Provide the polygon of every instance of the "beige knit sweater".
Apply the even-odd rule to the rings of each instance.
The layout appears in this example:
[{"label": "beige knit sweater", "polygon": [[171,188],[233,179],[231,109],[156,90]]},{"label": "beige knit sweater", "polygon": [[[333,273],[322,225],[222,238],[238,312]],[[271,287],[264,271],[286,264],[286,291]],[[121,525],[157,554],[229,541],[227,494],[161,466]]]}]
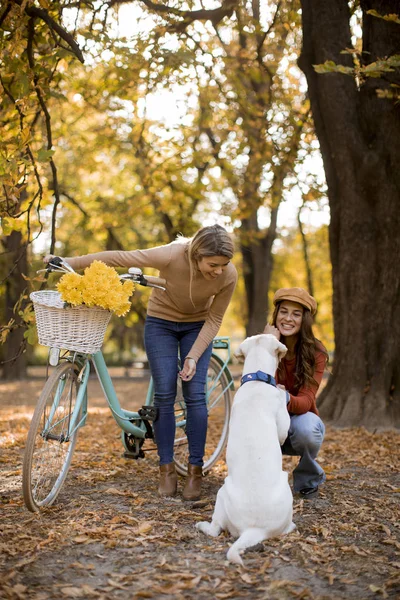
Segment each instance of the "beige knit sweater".
[{"label": "beige knit sweater", "polygon": [[171,321],[182,322],[204,321],[204,324],[188,356],[197,360],[218,333],[222,320],[235,288],[237,281],[237,271],[233,264],[229,263],[223,273],[215,280],[206,280],[199,270],[194,268],[191,286],[192,301],[190,297],[190,272],[188,254],[188,242],[178,241],[166,245],[145,250],[123,251],[107,251],[76,257],[69,257],[65,259],[74,270],[84,269],[95,260],[100,260],[112,267],[151,267],[159,270],[160,276],[167,280],[166,291],[153,288],[148,305],[148,315]]}]

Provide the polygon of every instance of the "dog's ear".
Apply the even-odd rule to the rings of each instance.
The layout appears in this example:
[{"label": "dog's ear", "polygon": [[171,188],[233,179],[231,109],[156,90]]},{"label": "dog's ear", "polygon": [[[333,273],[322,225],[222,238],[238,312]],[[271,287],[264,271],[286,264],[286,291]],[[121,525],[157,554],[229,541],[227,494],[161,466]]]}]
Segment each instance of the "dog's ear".
[{"label": "dog's ear", "polygon": [[266,346],[272,354],[273,351],[277,357],[279,362],[287,353],[287,347],[282,343],[272,334],[263,334],[261,337],[268,341]]},{"label": "dog's ear", "polygon": [[247,341],[247,337],[240,345],[234,353],[234,357],[238,359],[239,361],[243,362],[247,353],[247,348],[248,344],[246,344]]},{"label": "dog's ear", "polygon": [[286,355],[287,351],[288,350],[286,346],[278,340],[276,340],[277,342],[276,351],[275,351],[279,361]]}]

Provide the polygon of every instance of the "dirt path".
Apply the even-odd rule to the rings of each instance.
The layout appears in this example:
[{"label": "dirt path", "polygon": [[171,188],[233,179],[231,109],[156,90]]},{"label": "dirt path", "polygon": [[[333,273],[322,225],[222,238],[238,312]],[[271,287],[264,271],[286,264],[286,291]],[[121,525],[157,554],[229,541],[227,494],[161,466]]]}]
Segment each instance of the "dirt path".
[{"label": "dirt path", "polygon": [[[228,565],[226,552],[232,540],[225,534],[216,539],[207,538],[193,528],[196,521],[211,518],[216,493],[226,475],[223,461],[205,479],[204,499],[196,503],[185,503],[180,499],[161,500],[156,495],[157,461],[153,451],[140,461],[123,460],[119,431],[104,403],[101,391],[95,383],[90,383],[90,420],[79,440],[69,475],[57,504],[39,514],[28,513],[21,499],[21,462],[30,417],[41,386],[41,380],[29,380],[23,383],[0,383],[0,598],[46,600],[63,598],[136,599],[142,598],[179,599],[344,599],[397,598],[400,594],[399,496],[400,432],[369,433],[362,429],[340,430],[329,429],[319,458],[329,478],[318,499],[307,501],[294,498],[296,531],[284,538],[265,542],[261,550],[244,554],[245,568]],[[146,386],[145,381],[118,379],[116,385],[126,408],[133,408]],[[290,471],[298,459],[284,457],[285,468]]]}]

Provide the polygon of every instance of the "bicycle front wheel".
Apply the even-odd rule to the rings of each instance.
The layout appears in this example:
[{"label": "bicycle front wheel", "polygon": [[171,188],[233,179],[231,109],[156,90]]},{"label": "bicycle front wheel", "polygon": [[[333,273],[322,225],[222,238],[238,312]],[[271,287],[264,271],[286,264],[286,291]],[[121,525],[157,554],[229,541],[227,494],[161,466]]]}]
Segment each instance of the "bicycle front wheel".
[{"label": "bicycle front wheel", "polygon": [[[216,357],[212,355],[209,364],[207,376],[207,390],[208,426],[203,468],[203,473],[209,471],[217,461],[225,448],[227,442],[231,403],[231,383],[228,379],[226,372],[221,370],[222,365]],[[176,429],[174,447],[174,459],[177,471],[182,475],[186,475],[189,455],[188,442],[185,430],[186,418],[186,408],[182,392],[182,383],[178,377],[178,389],[175,410]]]},{"label": "bicycle front wheel", "polygon": [[60,491],[67,474],[75,447],[78,428],[71,429],[71,420],[75,409],[79,384],[78,379],[79,367],[75,364],[67,362],[58,366],[46,382],[33,415],[27,439],[23,465],[23,496],[25,504],[30,511],[35,512],[41,508],[50,505],[54,502]]}]

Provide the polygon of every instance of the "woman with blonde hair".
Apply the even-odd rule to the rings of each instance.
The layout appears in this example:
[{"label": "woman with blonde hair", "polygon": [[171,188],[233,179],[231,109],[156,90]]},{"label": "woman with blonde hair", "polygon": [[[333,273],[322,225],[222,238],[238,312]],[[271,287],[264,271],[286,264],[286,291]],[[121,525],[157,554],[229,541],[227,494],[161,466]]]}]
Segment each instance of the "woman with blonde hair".
[{"label": "woman with blonde hair", "polygon": [[224,228],[218,225],[202,227],[191,239],[181,237],[169,244],[144,250],[122,251],[108,251],[65,259],[74,270],[84,269],[95,260],[100,260],[112,267],[150,267],[158,269],[161,277],[166,280],[166,291],[153,288],[148,304],[145,328],[145,347],[154,383],[154,404],[158,411],[158,417],[153,424],[159,457],[160,477],[158,492],[163,497],[174,496],[177,491],[177,475],[173,459],[175,428],[174,406],[177,389],[177,379],[179,358],[182,367],[179,373],[187,409],[187,420],[186,433],[188,438],[189,452],[188,474],[183,491],[183,498],[187,500],[199,499],[201,493],[202,469],[207,429],[207,409],[205,395],[207,372],[212,349],[212,340],[217,334],[236,285],[237,273],[231,261],[234,251],[232,240]]},{"label": "woman with blonde hair", "polygon": [[300,456],[300,460],[293,472],[293,486],[295,491],[305,498],[317,497],[320,484],[324,482],[326,478],[323,470],[316,459],[324,437],[325,427],[318,414],[316,403],[316,394],[320,385],[328,357],[327,351],[319,340],[315,338],[312,327],[317,305],[315,298],[302,288],[281,288],[275,293],[273,301],[275,307],[270,324],[266,325],[263,333],[273,333],[288,349],[286,356],[281,360],[275,377],[278,386],[286,390],[287,398],[287,408],[291,418],[288,436],[282,448],[283,454]]}]

